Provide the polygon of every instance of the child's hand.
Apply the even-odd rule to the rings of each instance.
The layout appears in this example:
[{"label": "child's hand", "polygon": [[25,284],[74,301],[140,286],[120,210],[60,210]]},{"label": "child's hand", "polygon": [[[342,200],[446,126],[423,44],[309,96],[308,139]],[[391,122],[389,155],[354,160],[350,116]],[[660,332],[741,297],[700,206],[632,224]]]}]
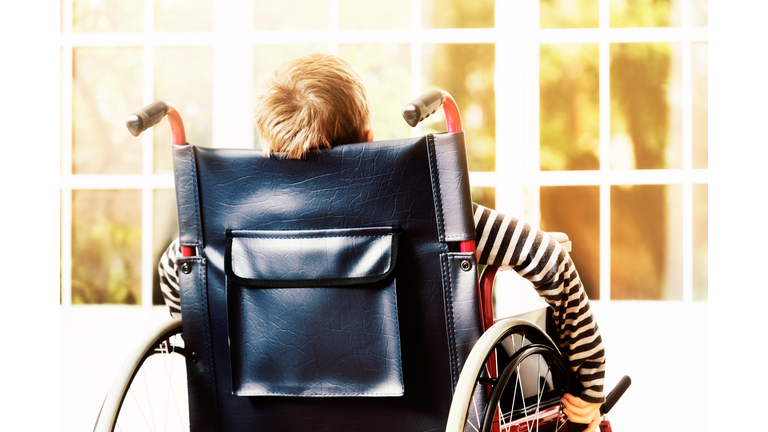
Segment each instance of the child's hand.
[{"label": "child's hand", "polygon": [[590,432],[596,431],[601,421],[600,407],[601,403],[590,403],[570,394],[566,393],[560,401],[564,406],[563,411],[571,422],[578,423],[589,424],[585,431]]}]

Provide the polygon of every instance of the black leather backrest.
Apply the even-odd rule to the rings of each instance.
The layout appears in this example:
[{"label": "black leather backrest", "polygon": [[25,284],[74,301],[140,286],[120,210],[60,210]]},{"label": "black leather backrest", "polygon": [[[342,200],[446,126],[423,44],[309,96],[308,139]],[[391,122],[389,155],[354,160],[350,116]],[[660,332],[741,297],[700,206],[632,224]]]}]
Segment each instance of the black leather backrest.
[{"label": "black leather backrest", "polygon": [[[453,389],[469,349],[481,333],[476,297],[476,268],[472,254],[453,252],[448,242],[474,239],[474,234],[463,133],[387,141],[344,145],[310,155],[305,161],[263,157],[258,150],[212,149],[189,146],[174,148],[174,163],[182,244],[199,247],[199,257],[187,260],[194,264],[190,273],[181,275],[183,323],[187,350],[197,352],[198,362],[187,361],[193,430],[249,430],[256,427],[266,430],[286,430],[309,426],[314,430],[430,430],[444,427]],[[237,308],[227,294],[226,253],[229,231],[301,231],[352,230],[387,226],[398,231],[397,262],[390,285],[396,294],[396,307],[402,362],[402,396],[386,397],[340,397],[331,391],[326,397],[256,396],[234,396],[233,379],[248,373],[248,364],[238,364],[229,345],[231,327],[248,324],[247,318],[235,326],[227,310]],[[463,260],[472,263],[472,277],[458,269]],[[258,316],[259,320],[282,319],[278,317]],[[329,307],[318,303],[312,310]]]}]

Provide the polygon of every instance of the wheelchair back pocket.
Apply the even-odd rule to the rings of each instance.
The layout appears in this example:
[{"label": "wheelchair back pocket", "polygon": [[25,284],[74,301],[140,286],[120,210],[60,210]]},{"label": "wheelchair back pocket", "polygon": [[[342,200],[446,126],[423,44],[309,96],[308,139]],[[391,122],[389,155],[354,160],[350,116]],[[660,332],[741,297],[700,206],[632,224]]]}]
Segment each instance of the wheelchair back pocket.
[{"label": "wheelchair back pocket", "polygon": [[403,395],[403,384],[394,269],[397,257],[397,229],[388,227],[334,230],[288,231],[262,231],[228,230],[225,263],[228,309],[228,325],[233,394],[242,396],[347,397],[358,396],[377,397]]}]

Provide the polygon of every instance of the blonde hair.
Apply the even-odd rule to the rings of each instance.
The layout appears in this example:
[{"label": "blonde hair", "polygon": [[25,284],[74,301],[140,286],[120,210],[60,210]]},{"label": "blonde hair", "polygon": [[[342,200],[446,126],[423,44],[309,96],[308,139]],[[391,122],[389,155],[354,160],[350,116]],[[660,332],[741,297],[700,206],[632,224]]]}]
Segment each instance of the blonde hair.
[{"label": "blonde hair", "polygon": [[256,95],[255,122],[265,157],[277,152],[288,158],[303,159],[312,150],[331,147],[335,145],[365,141],[367,131],[371,129],[371,105],[363,79],[352,64],[334,55],[314,53],[284,63],[266,76],[263,86]]}]

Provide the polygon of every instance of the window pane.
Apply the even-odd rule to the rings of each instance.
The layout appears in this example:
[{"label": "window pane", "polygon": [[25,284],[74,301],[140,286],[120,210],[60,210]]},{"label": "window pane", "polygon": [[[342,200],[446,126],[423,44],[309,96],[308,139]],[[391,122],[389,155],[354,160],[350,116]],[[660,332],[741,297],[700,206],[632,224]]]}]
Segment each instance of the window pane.
[{"label": "window pane", "polygon": [[73,32],[118,32],[129,31],[136,32],[143,31],[144,9],[144,0],[129,1],[113,0],[73,0]]},{"label": "window pane", "polygon": [[364,78],[373,105],[374,131],[375,140],[394,139],[399,139],[411,136],[410,127],[402,118],[402,107],[410,101],[410,45],[402,44],[368,44],[366,45],[340,45],[339,52],[341,57],[351,62],[358,70]]},{"label": "window pane", "polygon": [[74,190],[73,195],[72,238],[72,304],[101,304],[105,303],[134,304],[141,304],[141,192],[134,190]]},{"label": "window pane", "polygon": [[155,0],[155,31],[211,31],[212,25],[213,0]]},{"label": "window pane", "polygon": [[563,232],[567,234],[572,243],[572,249],[570,253],[589,298],[595,300],[599,299],[600,287],[599,283],[600,243],[599,186],[556,186],[554,187],[540,187],[540,194],[541,229],[550,232]]},{"label": "window pane", "polygon": [[708,185],[703,185],[693,185],[693,300],[708,300]]},{"label": "window pane", "polygon": [[422,0],[422,26],[425,28],[490,28],[494,27],[494,12],[495,4],[494,0],[475,0],[471,1],[461,0]]},{"label": "window pane", "polygon": [[[254,49],[254,70],[255,88],[259,88],[263,84],[263,80],[266,74],[274,69],[281,64],[287,61],[298,57],[316,52],[327,52],[327,45],[278,45],[276,46],[256,46]],[[259,141],[259,136],[254,126],[254,148],[260,148]]]},{"label": "window pane", "polygon": [[[182,117],[188,142],[199,146],[211,146],[212,135],[212,47],[156,47],[155,52],[155,76],[154,99],[169,102],[176,106]],[[159,173],[172,173],[170,127],[168,121],[162,121],[153,127],[154,141],[154,172]]]},{"label": "window pane", "polygon": [[[436,88],[444,90],[451,94],[456,101],[461,114],[463,126],[467,136],[469,167],[470,171],[495,171],[495,131],[496,127],[494,77],[495,47],[491,44],[424,44],[423,49],[423,91]],[[435,115],[423,122],[423,133],[444,132],[446,127],[443,115]]]},{"label": "window pane", "polygon": [[611,299],[616,300],[682,300],[682,187],[678,185],[633,185],[633,186],[611,186]]},{"label": "window pane", "polygon": [[692,26],[697,27],[708,27],[708,0],[692,0],[691,7],[692,5]]},{"label": "window pane", "polygon": [[471,190],[472,201],[487,208],[494,209],[496,208],[496,202],[495,198],[496,188],[492,187],[472,187]]},{"label": "window pane", "polygon": [[680,43],[627,43],[623,44],[611,44],[610,88],[611,96],[611,169],[682,169],[682,118],[680,101],[682,100]]},{"label": "window pane", "polygon": [[610,0],[610,27],[673,27],[680,26],[682,21],[682,0]]},{"label": "window pane", "polygon": [[540,164],[542,170],[595,170],[599,168],[599,45],[595,44],[566,44],[562,45],[541,45],[540,52]]},{"label": "window pane", "polygon": [[132,137],[125,127],[125,118],[142,106],[142,48],[75,48],[73,56],[73,173],[78,174],[113,174],[140,173],[142,168],[140,143]]},{"label": "window pane", "polygon": [[599,0],[540,0],[540,24],[541,28],[595,28],[599,27],[599,13],[598,6]]},{"label": "window pane", "polygon": [[692,130],[693,152],[693,168],[700,169],[704,169],[708,168],[708,42],[692,42]]},{"label": "window pane", "polygon": [[322,30],[328,28],[328,1],[322,0],[283,0],[279,1],[263,0],[255,0],[255,11],[254,30]]},{"label": "window pane", "polygon": [[[179,235],[177,218],[176,199],[175,191],[172,189],[154,190],[153,203],[153,263],[158,263],[161,256],[171,242]],[[153,304],[157,305],[161,305],[165,304],[159,284],[159,273],[153,270]]]},{"label": "window pane", "polygon": [[339,0],[339,25],[341,29],[403,29],[411,27],[411,0],[389,0],[385,1],[377,0]]}]

